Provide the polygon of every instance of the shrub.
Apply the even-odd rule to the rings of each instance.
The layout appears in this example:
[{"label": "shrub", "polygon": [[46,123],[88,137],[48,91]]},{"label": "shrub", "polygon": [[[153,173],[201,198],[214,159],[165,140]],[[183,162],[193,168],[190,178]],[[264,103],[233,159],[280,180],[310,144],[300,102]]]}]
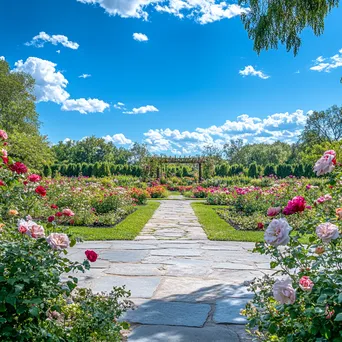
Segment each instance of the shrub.
[{"label": "shrub", "polygon": [[131,197],[135,200],[136,204],[141,205],[146,204],[147,200],[150,196],[148,192],[148,191],[141,189],[136,188],[132,188],[130,192]]},{"label": "shrub", "polygon": [[151,198],[166,198],[168,195],[168,193],[165,187],[160,185],[158,185],[156,186],[148,187],[147,190]]}]

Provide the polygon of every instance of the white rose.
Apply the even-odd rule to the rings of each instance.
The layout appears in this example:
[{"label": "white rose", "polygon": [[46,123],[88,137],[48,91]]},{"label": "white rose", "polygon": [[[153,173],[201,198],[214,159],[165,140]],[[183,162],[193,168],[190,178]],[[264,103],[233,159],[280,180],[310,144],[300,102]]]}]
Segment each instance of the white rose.
[{"label": "white rose", "polygon": [[292,304],[295,302],[296,298],[296,293],[293,287],[292,286],[292,281],[290,277],[283,279],[278,279],[275,283],[273,287],[273,295],[274,297],[279,303],[284,304]]},{"label": "white rose", "polygon": [[70,246],[70,242],[68,237],[66,234],[60,233],[52,233],[47,237],[47,241],[51,248],[56,250],[60,250],[68,248]]},{"label": "white rose", "polygon": [[314,171],[318,177],[319,176],[332,172],[334,170],[336,163],[336,152],[332,150],[328,151],[326,151],[322,157],[315,163],[314,170]]},{"label": "white rose", "polygon": [[339,236],[339,231],[337,226],[329,222],[321,224],[316,228],[316,233],[317,235],[323,242],[328,243],[332,240],[337,239]]},{"label": "white rose", "polygon": [[286,219],[280,218],[282,219],[273,219],[267,228],[264,237],[266,242],[271,245],[276,247],[280,245],[286,245],[289,241],[289,234],[292,229],[289,225]]}]

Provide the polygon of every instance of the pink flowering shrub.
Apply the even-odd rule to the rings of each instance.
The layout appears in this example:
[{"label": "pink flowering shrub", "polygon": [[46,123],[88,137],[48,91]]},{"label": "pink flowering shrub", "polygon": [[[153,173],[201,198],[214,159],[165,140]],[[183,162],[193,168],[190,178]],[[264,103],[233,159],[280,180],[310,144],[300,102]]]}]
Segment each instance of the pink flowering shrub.
[{"label": "pink flowering shrub", "polygon": [[[324,341],[333,341],[337,342],[342,340],[342,243],[341,232],[342,222],[339,213],[341,209],[342,183],[342,173],[334,151],[327,151],[315,165],[315,171],[319,176],[331,172],[325,191],[329,188],[330,195],[322,196],[316,203],[314,214],[310,217],[294,230],[287,220],[293,217],[295,213],[301,213],[308,210],[304,198],[296,197],[290,200],[284,210],[271,221],[265,232],[265,241],[256,245],[255,252],[271,256],[271,267],[275,273],[254,280],[251,284],[250,289],[255,295],[253,300],[248,303],[243,313],[248,319],[248,331],[261,341],[301,341],[305,342]],[[309,186],[308,191],[313,190]]]},{"label": "pink flowering shrub", "polygon": [[[75,237],[67,236],[55,222],[55,216],[44,225],[33,219],[31,215],[41,203],[45,203],[48,191],[45,187],[36,184],[42,179],[37,175],[29,175],[26,167],[22,163],[12,161],[8,155],[0,168],[1,189],[0,195],[0,341],[68,341],[72,342],[81,341],[117,341],[121,339],[120,332],[121,328],[127,328],[127,324],[118,322],[117,318],[130,306],[129,302],[121,302],[121,298],[125,299],[130,294],[123,288],[115,288],[108,296],[93,294],[90,290],[82,289],[76,289],[77,283],[77,271],[82,273],[90,268],[89,261],[96,262],[94,255],[85,257],[83,262],[75,262],[67,259],[67,249],[76,243]],[[64,209],[60,214],[71,217],[74,213],[69,209]],[[7,140],[7,134],[0,129],[0,140]],[[34,191],[40,186],[39,191]]]}]

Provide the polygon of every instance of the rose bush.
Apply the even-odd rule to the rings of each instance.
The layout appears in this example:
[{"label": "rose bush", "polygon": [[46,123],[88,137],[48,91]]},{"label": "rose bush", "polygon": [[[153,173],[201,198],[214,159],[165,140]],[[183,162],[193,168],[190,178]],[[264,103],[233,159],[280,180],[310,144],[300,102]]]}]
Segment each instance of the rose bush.
[{"label": "rose bush", "polygon": [[[46,200],[48,193],[45,188],[35,191],[40,178],[35,175],[29,175],[26,166],[19,162],[14,162],[6,153],[6,160],[2,159],[0,170],[1,187],[0,194],[0,340],[5,342],[14,341],[69,341],[74,342],[121,341],[120,331],[128,327],[126,323],[116,321],[131,304],[127,299],[129,293],[123,288],[116,288],[108,295],[95,295],[89,290],[75,288],[78,282],[77,273],[87,271],[90,266],[89,261],[96,262],[97,256],[95,252],[89,254],[83,262],[73,262],[67,258],[67,248],[76,244],[75,238],[67,236],[53,219],[44,225],[33,220],[31,216]],[[64,209],[60,214],[69,217],[74,213],[69,209]],[[0,130],[0,139],[7,139],[7,133]]]},{"label": "rose bush", "polygon": [[[273,219],[266,230],[265,235],[265,242],[256,244],[255,252],[271,256],[271,268],[275,270],[273,274],[254,280],[251,284],[250,289],[254,294],[254,298],[243,311],[249,321],[248,326],[249,332],[261,341],[297,341],[301,342],[321,341],[330,341],[337,342],[342,341],[342,256],[341,221],[339,213],[342,195],[342,178],[341,165],[337,163],[335,151],[327,151],[315,165],[314,169],[318,176],[331,172],[330,179],[326,181],[326,188],[331,192],[327,200],[316,204],[314,214],[300,225],[293,228],[286,220],[296,215]],[[283,214],[306,211],[306,205],[302,198],[294,198],[287,203],[288,209]]]}]

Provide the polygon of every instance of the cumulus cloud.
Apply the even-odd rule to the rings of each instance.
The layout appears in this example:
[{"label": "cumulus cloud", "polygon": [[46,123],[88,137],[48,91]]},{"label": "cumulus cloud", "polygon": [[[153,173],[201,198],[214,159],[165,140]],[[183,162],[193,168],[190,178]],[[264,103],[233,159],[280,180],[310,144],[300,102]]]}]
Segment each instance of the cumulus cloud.
[{"label": "cumulus cloud", "polygon": [[61,109],[64,111],[78,111],[83,114],[98,112],[102,112],[107,108],[109,108],[109,104],[99,99],[86,99],[82,98],[78,99],[70,99],[70,94],[64,89],[68,86],[68,81],[61,72],[56,70],[57,64],[50,61],[41,59],[36,57],[29,57],[26,61],[20,60],[16,62],[13,72],[24,72],[30,74],[35,80],[35,94],[37,102],[46,102],[50,101],[62,105]]},{"label": "cumulus cloud", "polygon": [[20,60],[17,62],[15,64],[14,72],[24,72],[29,74],[36,80],[35,87],[35,94],[38,102],[44,102],[51,101],[59,104],[62,103],[70,97],[70,95],[65,89],[68,83],[68,81],[61,72],[56,70],[56,64],[50,61],[41,59],[36,57],[29,57],[26,61]]},{"label": "cumulus cloud", "polygon": [[101,114],[105,109],[109,108],[109,104],[101,100],[97,99],[89,99],[82,98],[78,99],[72,99],[64,101],[62,107],[60,108],[64,111],[77,111],[81,113],[81,114],[96,113],[100,112]]},{"label": "cumulus cloud", "polygon": [[80,3],[98,5],[104,9],[109,15],[117,15],[126,18],[130,17],[147,19],[149,14],[147,12],[150,8],[160,12],[165,12],[178,17],[181,18],[187,17],[188,18],[194,19],[201,24],[205,24],[220,20],[225,18],[229,19],[247,12],[248,8],[243,8],[236,4],[230,4],[226,1],[216,0],[76,0]]},{"label": "cumulus cloud", "polygon": [[261,71],[259,71],[255,70],[253,66],[249,65],[250,66],[245,66],[245,68],[244,69],[239,71],[239,74],[243,76],[256,76],[262,79],[267,79],[271,76],[269,76],[265,74]]},{"label": "cumulus cloud", "polygon": [[142,33],[134,33],[133,35],[133,39],[140,42],[148,41],[149,40],[147,36],[148,35],[146,35]]},{"label": "cumulus cloud", "polygon": [[117,145],[130,145],[134,142],[133,141],[125,137],[125,135],[121,133],[117,134],[115,134],[112,136],[108,135],[103,137],[103,139],[107,142],[111,142]]},{"label": "cumulus cloud", "polygon": [[0,56],[0,61],[4,61],[5,59],[5,57],[4,56]]},{"label": "cumulus cloud", "polygon": [[70,41],[68,37],[63,35],[50,35],[44,32],[40,32],[38,35],[34,36],[30,42],[25,43],[25,45],[30,46],[43,47],[47,42],[56,45],[60,44],[65,47],[68,48],[75,50],[79,48],[79,44],[75,42],[71,41]]},{"label": "cumulus cloud", "polygon": [[91,75],[89,74],[83,74],[78,77],[81,78],[85,79],[91,77]]},{"label": "cumulus cloud", "polygon": [[144,134],[145,138],[144,141],[151,152],[159,153],[192,154],[201,153],[205,146],[210,145],[221,147],[232,139],[241,139],[245,142],[255,143],[260,142],[271,143],[278,140],[288,142],[293,142],[297,140],[306,122],[307,116],[312,112],[304,113],[301,109],[291,113],[287,112],[283,113],[276,113],[268,116],[262,119],[257,117],[251,117],[247,114],[243,114],[237,117],[236,120],[227,120],[220,126],[212,126],[204,128],[197,128],[193,131],[180,131],[176,129],[173,130],[169,128],[163,129],[151,129]]},{"label": "cumulus cloud", "polygon": [[123,113],[127,114],[144,114],[148,112],[157,112],[159,111],[155,106],[151,105],[145,105],[147,106],[142,106],[138,108],[133,108],[132,111],[127,111]]},{"label": "cumulus cloud", "polygon": [[342,66],[342,49],[340,49],[338,53],[331,57],[327,58],[323,58],[323,56],[318,56],[314,62],[314,65],[309,69],[311,70],[321,72],[325,72],[329,73],[332,70]]}]

